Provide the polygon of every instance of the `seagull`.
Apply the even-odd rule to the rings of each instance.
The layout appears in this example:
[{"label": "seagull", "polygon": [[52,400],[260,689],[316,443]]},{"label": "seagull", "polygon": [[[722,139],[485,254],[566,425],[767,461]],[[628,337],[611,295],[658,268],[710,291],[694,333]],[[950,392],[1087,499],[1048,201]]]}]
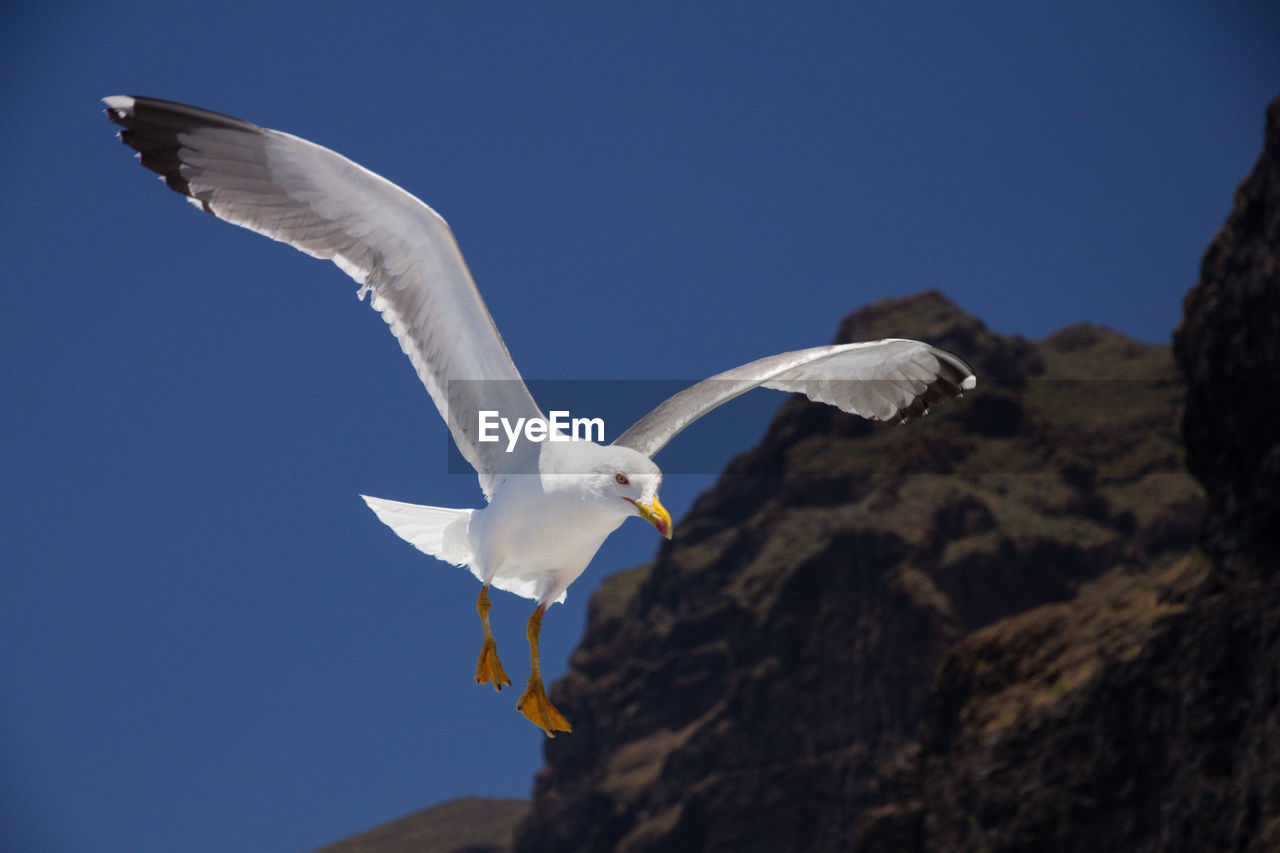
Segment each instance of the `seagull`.
[{"label": "seagull", "polygon": [[[467,567],[482,584],[476,605],[484,636],[474,678],[499,690],[512,682],[500,663],[489,621],[491,586],[538,602],[526,625],[532,672],[516,708],[550,737],[573,728],[547,697],[541,675],[538,642],[543,616],[587,567],[606,538],[627,519],[637,515],[670,540],[672,519],[658,498],[663,474],[652,459],[677,433],[714,408],[758,386],[803,395],[872,420],[899,423],[924,415],[931,405],[976,387],[974,371],[960,357],[916,340],[893,339],[815,347],[766,357],[731,369],[689,387],[659,405],[607,445],[565,434],[562,424],[547,420],[522,380],[470,274],[449,225],[432,208],[400,187],[333,151],[296,136],[182,103],[134,96],[105,97],[108,118],[124,128],[117,135],[170,188],[207,213],[334,263],[360,285],[358,295],[383,316],[442,416],[460,453],[476,470],[487,505],[479,508],[441,508],[361,496],[378,518],[417,549],[444,562]],[[497,436],[485,413],[507,424]]]}]

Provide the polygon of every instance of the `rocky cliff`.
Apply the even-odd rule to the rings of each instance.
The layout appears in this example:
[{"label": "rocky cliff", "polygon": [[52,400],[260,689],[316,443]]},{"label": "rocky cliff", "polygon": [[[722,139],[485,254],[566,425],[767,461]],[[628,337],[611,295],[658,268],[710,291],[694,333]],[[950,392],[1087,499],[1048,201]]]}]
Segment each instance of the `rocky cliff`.
[{"label": "rocky cliff", "polygon": [[859,846],[873,850],[1130,850],[1141,851],[1280,850],[1280,465],[1280,105],[1278,100],[1268,112],[1265,150],[1256,168],[1237,193],[1234,210],[1204,257],[1200,281],[1185,300],[1185,317],[1175,336],[1176,358],[1189,383],[1184,420],[1188,464],[1209,495],[1199,548],[1163,570],[1105,579],[1067,603],[1032,610],[967,636],[945,656],[929,696],[918,745],[885,776],[886,802],[863,817]]},{"label": "rocky cliff", "polygon": [[336,843],[317,849],[312,853],[505,853],[511,849],[514,828],[529,810],[529,802],[520,800],[467,797],[446,802],[384,824]]},{"label": "rocky cliff", "polygon": [[[982,377],[977,391],[901,428],[876,425],[797,398],[782,407],[759,447],[737,459],[718,483],[699,499],[653,564],[609,579],[592,600],[586,634],[553,698],[575,723],[574,735],[547,743],[547,764],[536,782],[535,807],[516,837],[520,850],[848,850],[865,815],[886,805],[883,776],[911,755],[931,703],[932,674],[957,641],[975,630],[1047,602],[1067,601],[1100,584],[1143,587],[1146,570],[1180,576],[1202,510],[1201,493],[1181,470],[1179,422],[1183,390],[1168,349],[1135,343],[1105,329],[1077,325],[1038,343],[995,334],[936,292],[861,309],[842,323],[838,341],[914,336],[965,355]],[[884,814],[883,826],[915,820],[914,814]]]}]

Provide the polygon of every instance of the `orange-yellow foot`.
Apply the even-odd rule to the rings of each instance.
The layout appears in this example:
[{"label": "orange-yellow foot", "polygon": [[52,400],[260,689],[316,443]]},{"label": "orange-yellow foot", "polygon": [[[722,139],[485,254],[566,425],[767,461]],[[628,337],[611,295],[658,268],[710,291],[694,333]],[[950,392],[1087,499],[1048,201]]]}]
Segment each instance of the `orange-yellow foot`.
[{"label": "orange-yellow foot", "polygon": [[486,638],[483,643],[482,650],[478,658],[476,669],[475,678],[477,684],[492,683],[496,690],[500,691],[504,685],[510,685],[511,681],[501,665],[496,652],[496,641],[492,638]]},{"label": "orange-yellow foot", "polygon": [[526,689],[517,704],[517,708],[532,722],[544,730],[548,737],[554,738],[554,731],[572,732],[571,725],[547,698],[542,680],[538,678],[529,678]]}]

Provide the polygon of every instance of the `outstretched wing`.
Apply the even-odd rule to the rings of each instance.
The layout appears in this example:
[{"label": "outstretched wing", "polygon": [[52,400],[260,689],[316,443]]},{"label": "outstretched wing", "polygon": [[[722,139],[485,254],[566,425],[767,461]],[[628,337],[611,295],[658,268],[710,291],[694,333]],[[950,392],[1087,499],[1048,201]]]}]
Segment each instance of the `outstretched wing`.
[{"label": "outstretched wing", "polygon": [[458,448],[478,473],[485,496],[491,498],[504,473],[520,463],[500,442],[479,442],[478,411],[492,410],[512,419],[542,416],[521,378],[474,283],[448,225],[432,208],[402,189],[335,152],[297,137],[184,104],[131,96],[105,97],[109,118],[124,127],[120,139],[138,152],[143,165],[161,175],[168,186],[208,213],[334,263],[362,285],[359,294],[372,293],[371,304],[388,323],[447,424]]},{"label": "outstretched wing", "polygon": [[728,370],[692,386],[670,398],[635,423],[614,442],[652,457],[675,435],[710,410],[758,386],[803,394],[809,398],[870,419],[898,423],[924,414],[933,403],[976,387],[976,378],[970,366],[955,355],[914,340],[888,339],[879,341],[818,347],[771,356]]}]

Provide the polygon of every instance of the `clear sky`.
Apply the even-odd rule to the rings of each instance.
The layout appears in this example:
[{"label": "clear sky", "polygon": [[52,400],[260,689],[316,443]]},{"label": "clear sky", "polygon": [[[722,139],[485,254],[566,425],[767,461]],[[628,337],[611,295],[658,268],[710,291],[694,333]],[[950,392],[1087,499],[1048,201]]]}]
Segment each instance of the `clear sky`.
[{"label": "clear sky", "polygon": [[[317,140],[401,184],[448,218],[519,368],[531,379],[697,379],[765,354],[829,342],[843,314],[874,300],[937,287],[998,331],[1036,337],[1087,319],[1147,341],[1167,342],[1203,252],[1260,149],[1263,107],[1280,89],[1280,18],[1273,3],[972,4],[566,3],[20,3],[7,5],[1,32],[0,245],[3,255],[0,439],[0,848],[60,851],[303,850],[460,794],[527,795],[544,738],[514,710],[517,692],[475,687],[471,678],[480,638],[471,576],[412,551],[363,507],[358,493],[447,506],[479,505],[475,478],[448,472],[446,430],[393,339],[338,269],[199,213],[137,166],[100,110],[102,95],[143,94],[189,102]],[[544,623],[544,669],[554,679],[580,636],[589,594],[605,574],[646,561],[659,543],[652,528],[628,522]],[[497,593],[493,614],[500,650],[517,683],[528,670],[522,630],[532,603]],[[754,442],[778,396],[762,392],[726,423],[711,470]],[[671,477],[662,495],[678,521],[708,477]]]}]

